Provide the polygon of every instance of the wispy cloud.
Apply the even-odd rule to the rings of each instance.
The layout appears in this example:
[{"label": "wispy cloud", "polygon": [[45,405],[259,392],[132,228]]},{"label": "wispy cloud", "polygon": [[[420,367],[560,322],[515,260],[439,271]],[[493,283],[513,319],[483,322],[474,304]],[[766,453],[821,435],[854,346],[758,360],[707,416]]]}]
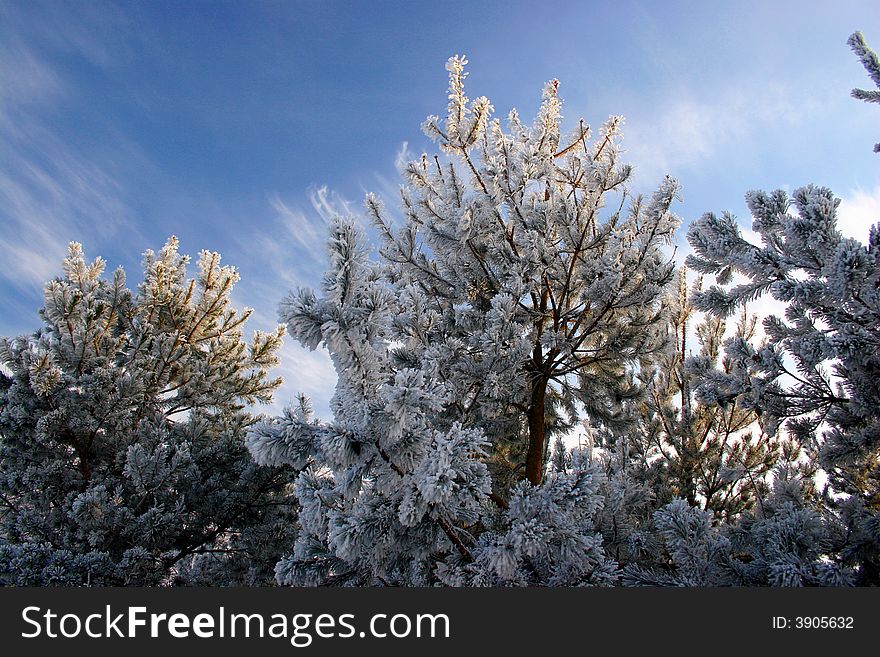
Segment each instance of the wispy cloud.
[{"label": "wispy cloud", "polygon": [[309,199],[312,209],[328,224],[337,217],[341,217],[358,220],[360,212],[355,210],[351,202],[344,198],[339,194],[331,190],[326,186],[321,186],[311,190],[309,194]]},{"label": "wispy cloud", "polygon": [[[22,38],[23,29],[14,36],[7,34],[0,41],[0,178],[0,257],[5,265],[0,274],[5,284],[22,292],[31,292],[59,271],[68,241],[90,239],[119,241],[121,237],[137,235],[123,187],[114,174],[113,164],[83,146],[71,143],[53,121],[57,109],[78,102],[76,88],[65,79],[51,49],[60,43],[64,52],[76,50],[96,63],[107,61],[106,53],[78,18],[72,16],[53,31],[41,25],[32,39]],[[14,24],[18,18],[7,6],[2,17]]]},{"label": "wispy cloud", "polygon": [[[250,262],[259,263],[259,270],[241,281],[237,294],[254,306],[250,326],[259,330],[272,330],[277,324],[276,308],[283,297],[296,287],[317,287],[327,266],[326,243],[331,222],[338,216],[350,218],[359,223],[363,222],[363,213],[357,211],[353,204],[325,186],[311,188],[300,203],[284,200],[278,192],[269,194],[267,200],[271,215],[264,229],[241,237],[239,247]],[[289,404],[300,392],[310,397],[318,416],[330,418],[329,403],[335,387],[336,374],[326,348],[311,351],[302,347],[288,336],[279,355],[280,365],[272,372],[283,377],[284,383],[275,395],[272,407],[276,411]]]},{"label": "wispy cloud", "polygon": [[316,220],[300,210],[294,210],[284,203],[276,193],[270,198],[269,202],[283,226],[286,236],[291,239],[294,244],[310,252],[326,237],[323,223]]},{"label": "wispy cloud", "polygon": [[325,187],[310,189],[304,203],[287,202],[276,192],[269,194],[267,200],[271,215],[260,230],[240,235],[238,239],[240,249],[250,261],[260,263],[261,271],[258,281],[244,282],[261,288],[259,298],[273,298],[276,305],[283,295],[292,287],[317,285],[327,264],[326,245],[331,221],[338,216],[355,217],[350,203]]},{"label": "wispy cloud", "polygon": [[56,272],[69,240],[83,240],[84,236],[100,236],[104,239],[117,237],[122,231],[133,232],[131,216],[118,182],[103,169],[38,125],[20,125],[12,130],[0,125],[0,143],[6,152],[7,167],[0,171],[0,215],[5,226],[0,245],[6,266],[0,274],[12,285],[21,287],[42,283],[53,270],[44,266],[47,260],[54,260]]},{"label": "wispy cloud", "polygon": [[9,120],[7,114],[9,108],[40,104],[60,98],[65,91],[63,83],[53,69],[48,66],[31,52],[25,48],[12,42],[5,42],[0,49],[0,101],[4,110],[2,117],[4,122]]}]

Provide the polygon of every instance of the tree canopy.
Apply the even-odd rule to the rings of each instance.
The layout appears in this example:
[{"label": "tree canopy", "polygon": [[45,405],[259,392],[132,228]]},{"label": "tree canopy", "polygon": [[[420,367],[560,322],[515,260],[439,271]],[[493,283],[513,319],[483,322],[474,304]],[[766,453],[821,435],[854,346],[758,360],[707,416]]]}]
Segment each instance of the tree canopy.
[{"label": "tree canopy", "polygon": [[105,279],[103,260],[86,261],[80,244],[71,244],[61,277],[46,283],[41,327],[34,335],[0,341],[0,357],[9,374],[0,374],[0,490],[3,506],[0,518],[0,580],[12,584],[68,584],[259,583],[271,580],[278,543],[290,540],[291,506],[283,497],[287,476],[283,470],[257,467],[244,446],[244,433],[253,420],[245,405],[268,400],[280,381],[267,377],[274,364],[282,333],[256,333],[249,344],[242,339],[242,327],[250,312],[239,313],[230,304],[230,294],[238,276],[234,268],[221,266],[218,253],[202,252],[197,277],[186,280],[187,257],[180,255],[173,237],[158,254],[148,251],[144,259],[144,277],[135,294],[128,289],[121,268]]}]

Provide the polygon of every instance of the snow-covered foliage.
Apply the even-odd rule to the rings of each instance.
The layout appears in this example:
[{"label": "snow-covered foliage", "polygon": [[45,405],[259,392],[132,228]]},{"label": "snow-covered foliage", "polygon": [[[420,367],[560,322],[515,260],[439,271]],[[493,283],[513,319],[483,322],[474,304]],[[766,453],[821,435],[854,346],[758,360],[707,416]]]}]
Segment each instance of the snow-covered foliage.
[{"label": "snow-covered foliage", "polygon": [[590,128],[583,121],[567,136],[561,129],[561,105],[555,80],[546,85],[538,116],[532,125],[524,124],[513,110],[505,123],[491,117],[492,106],[482,97],[469,104],[463,92],[465,58],[453,57],[446,66],[450,72],[449,114],[444,124],[432,115],[422,127],[448,157],[424,157],[407,165],[402,195],[405,223],[395,230],[375,199],[368,199],[368,209],[384,238],[381,250],[395,297],[404,306],[395,326],[400,358],[442,371],[453,392],[452,414],[483,428],[491,440],[492,472],[500,492],[506,492],[523,474],[534,484],[541,483],[551,436],[575,425],[581,408],[598,423],[621,426],[631,420],[624,411],[626,401],[638,393],[633,374],[665,345],[664,317],[659,303],[675,269],[662,248],[670,242],[679,221],[669,210],[679,186],[667,178],[649,200],[628,195],[629,166],[619,162],[622,117],[610,117],[592,142]]},{"label": "snow-covered foliage", "polygon": [[838,201],[828,189],[810,186],[796,190],[790,199],[785,192],[751,192],[745,197],[754,219],[752,227],[763,243],[759,246],[745,240],[732,216],[707,214],[691,226],[688,237],[696,252],[687,261],[694,269],[728,278],[727,272],[737,273],[744,279],[737,284],[715,285],[695,296],[695,306],[723,318],[744,303],[766,293],[785,305],[785,318],[770,316],[763,323],[769,342],[759,348],[736,336],[725,343],[728,371],[706,371],[694,392],[700,400],[736,403],[740,408],[759,413],[766,431],[782,430],[795,437],[827,476],[829,485],[822,505],[834,510],[846,529],[846,539],[838,548],[839,561],[857,568],[860,583],[880,583],[880,313],[880,224],[872,227],[867,245],[843,236],[836,228]]},{"label": "snow-covered foliage", "polygon": [[280,315],[290,334],[307,347],[327,347],[339,375],[330,422],[315,421],[306,403],[252,429],[248,443],[258,462],[304,468],[297,484],[301,529],[293,554],[278,565],[278,579],[285,583],[343,583],[553,585],[607,584],[614,581],[614,565],[606,557],[592,517],[601,509],[602,472],[584,457],[562,459],[545,479],[549,440],[586,416],[611,430],[633,425],[629,401],[642,394],[635,375],[666,347],[666,319],[661,303],[675,271],[666,250],[679,221],[669,210],[678,186],[669,178],[649,200],[628,195],[629,167],[619,162],[620,117],[611,117],[594,142],[583,120],[570,135],[563,135],[556,80],[547,84],[535,123],[527,126],[513,110],[503,126],[485,97],[469,102],[464,94],[465,58],[455,56],[447,62],[450,78],[448,118],[428,117],[423,127],[443,153],[406,164],[401,192],[403,224],[395,227],[376,197],[367,197],[367,211],[382,236],[378,260],[371,260],[359,231],[343,218],[334,225],[329,243],[330,268],[319,292],[296,290],[281,304]]},{"label": "snow-covered foliage", "polygon": [[853,571],[825,557],[840,537],[834,533],[832,525],[800,500],[793,501],[780,499],[766,501],[761,514],[756,517],[746,517],[735,525],[712,526],[710,514],[678,498],[654,513],[655,532],[658,538],[660,562],[649,568],[634,564],[623,569],[622,583],[633,586],[847,586],[853,584]]},{"label": "snow-covered foliage", "polygon": [[[729,374],[734,365],[722,352],[728,323],[720,317],[703,316],[695,329],[699,350],[694,357],[689,342],[689,322],[697,314],[690,297],[701,289],[701,278],[695,282],[693,292],[687,288],[686,269],[681,268],[677,292],[669,296],[671,349],[660,357],[647,385],[647,393],[639,414],[641,422],[629,441],[630,457],[640,457],[646,483],[657,500],[668,501],[677,497],[712,514],[716,522],[735,520],[739,515],[754,508],[757,501],[768,493],[768,474],[781,454],[796,451],[762,430],[759,415],[754,411],[721,400],[695,396],[694,388],[702,390],[702,380],[714,370]],[[754,343],[757,318],[749,315],[744,306],[733,331],[734,339],[750,344]]]},{"label": "snow-covered foliage", "polygon": [[[880,61],[874,51],[866,45],[863,35],[859,32],[855,32],[849,38],[848,43],[863,65],[872,81],[878,89],[876,90],[853,89],[852,96],[857,99],[872,103],[880,103]],[[880,153],[880,143],[874,144],[874,151]]]},{"label": "snow-covered foliage", "polygon": [[0,374],[0,581],[7,584],[73,584],[262,583],[270,580],[280,545],[292,540],[290,503],[281,497],[288,477],[283,470],[256,466],[244,445],[244,433],[253,420],[245,405],[269,400],[279,381],[268,378],[267,369],[275,363],[283,332],[256,333],[249,344],[242,339],[242,327],[250,312],[238,313],[229,302],[238,275],[233,268],[221,266],[217,253],[202,252],[196,279],[186,280],[187,257],[180,255],[173,237],[158,254],[145,253],[143,281],[134,295],[127,287],[122,269],[105,279],[102,259],[87,263],[79,244],[71,243],[62,276],[45,284],[42,326],[34,335],[0,340],[0,358],[8,375]]}]

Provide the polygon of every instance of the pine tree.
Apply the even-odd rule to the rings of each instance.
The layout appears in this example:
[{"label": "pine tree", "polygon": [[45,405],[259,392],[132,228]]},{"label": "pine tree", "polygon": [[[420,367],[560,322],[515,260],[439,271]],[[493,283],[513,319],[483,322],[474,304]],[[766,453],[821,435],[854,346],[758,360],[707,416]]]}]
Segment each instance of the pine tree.
[{"label": "pine tree", "polygon": [[695,392],[703,400],[735,402],[740,408],[760,413],[766,430],[773,432],[783,423],[784,430],[797,440],[828,477],[828,488],[823,504],[846,529],[844,540],[832,549],[831,557],[856,568],[860,584],[880,583],[880,352],[880,224],[872,227],[867,247],[854,239],[843,237],[836,227],[838,202],[829,189],[811,186],[796,190],[790,199],[784,191],[747,193],[746,201],[754,218],[753,229],[762,239],[761,247],[744,240],[733,216],[708,214],[692,224],[687,237],[696,251],[687,262],[700,272],[722,274],[732,271],[744,278],[735,285],[715,285],[694,297],[697,308],[724,317],[746,302],[766,293],[785,305],[785,318],[770,316],[763,323],[770,342],[759,349],[736,337],[725,344],[726,356],[732,365],[728,372],[708,372]]},{"label": "pine tree", "polygon": [[[655,512],[652,520],[626,524],[626,535],[642,549],[625,567],[623,582],[630,584],[715,585],[719,584],[776,586],[877,584],[879,571],[878,496],[880,441],[877,388],[880,239],[880,226],[873,227],[867,247],[840,234],[836,227],[838,201],[828,189],[808,186],[792,194],[749,192],[746,197],[762,247],[745,241],[733,216],[708,213],[690,227],[688,238],[695,251],[687,263],[700,272],[716,275],[716,285],[693,296],[695,307],[710,313],[700,332],[703,354],[689,359],[684,370],[693,388],[693,404],[752,421],[773,437],[782,457],[772,472],[771,490],[755,487],[756,504],[713,528],[710,516],[695,506],[691,495],[685,494]],[[724,341],[724,359],[717,361],[724,319],[764,294],[785,305],[785,319],[771,315],[763,322],[768,341],[761,345],[752,344],[742,319],[736,335]],[[858,32],[848,41],[876,83],[880,74],[876,57]],[[876,103],[877,93],[856,89],[853,97]],[[667,411],[662,426],[669,435],[677,415]],[[696,462],[700,469],[711,468],[711,452]],[[828,477],[824,491],[816,491],[817,473]],[[653,415],[663,417],[658,403]]]},{"label": "pine tree", "polygon": [[245,405],[268,401],[280,380],[268,378],[267,369],[275,364],[282,333],[256,333],[250,345],[242,339],[242,327],[250,312],[238,313],[229,300],[238,275],[233,268],[221,266],[219,254],[202,252],[196,279],[186,280],[187,257],[180,255],[173,237],[158,254],[145,253],[144,278],[135,295],[127,289],[122,269],[105,279],[102,259],[87,263],[79,244],[71,243],[62,276],[45,284],[42,326],[34,335],[0,340],[0,357],[7,373],[0,374],[0,580],[7,584],[146,585],[178,583],[258,583],[270,581],[279,545],[291,540],[292,509],[282,496],[289,477],[283,470],[257,467],[244,446],[244,433],[254,419]]},{"label": "pine tree", "polygon": [[297,481],[301,530],[293,555],[278,565],[279,581],[289,583],[605,584],[614,580],[614,565],[606,557],[593,521],[601,506],[602,473],[586,454],[559,463],[546,474],[549,440],[586,416],[610,430],[630,425],[627,402],[640,394],[635,374],[665,347],[663,297],[675,270],[665,251],[679,220],[668,211],[678,185],[669,178],[649,200],[627,193],[630,168],[619,163],[620,117],[611,117],[594,144],[584,121],[564,139],[556,80],[548,84],[534,125],[523,124],[514,110],[503,129],[486,97],[471,102],[464,96],[465,58],[449,59],[449,102],[446,122],[430,116],[422,127],[444,153],[407,164],[402,191],[403,225],[395,228],[376,197],[367,197],[367,210],[381,235],[380,261],[371,261],[362,237],[348,220],[335,223],[329,244],[330,266],[319,294],[296,289],[280,306],[280,319],[305,347],[327,346],[339,377],[329,424],[315,420],[304,400],[282,417],[257,425],[248,440],[257,461],[268,464],[289,463],[304,470]]},{"label": "pine tree", "polygon": [[[793,467],[800,455],[797,445],[763,431],[758,413],[724,401],[698,398],[694,390],[714,368],[728,373],[733,364],[721,354],[728,323],[720,317],[703,316],[692,332],[690,324],[698,314],[692,303],[692,295],[703,287],[699,277],[689,289],[687,268],[679,269],[677,286],[667,296],[669,342],[667,351],[658,355],[653,369],[640,374],[646,394],[633,402],[638,424],[626,432],[589,431],[588,444],[595,445],[596,458],[606,476],[601,493],[605,502],[597,520],[607,550],[625,572],[629,583],[643,582],[633,573],[652,573],[645,581],[655,584],[688,581],[674,579],[683,573],[668,573],[668,563],[676,563],[667,550],[668,537],[657,518],[666,518],[672,502],[694,511],[714,529],[725,532],[766,509],[772,481],[788,469],[805,480],[809,475]],[[748,315],[744,307],[734,329],[734,337],[754,342],[757,317]],[[702,584],[733,583],[727,575]],[[693,355],[690,342],[695,336],[698,355]]]},{"label": "pine tree", "polygon": [[535,124],[525,126],[514,109],[507,118],[507,129],[490,116],[493,107],[482,97],[469,104],[463,89],[466,59],[454,57],[448,63],[450,78],[448,117],[444,124],[430,116],[422,127],[448,157],[424,157],[407,165],[402,193],[405,224],[395,232],[375,199],[368,200],[369,209],[384,238],[381,253],[390,266],[396,296],[419,296],[437,323],[425,331],[401,317],[402,356],[425,362],[443,341],[454,341],[462,354],[442,362],[455,373],[457,413],[485,428],[493,441],[493,455],[537,486],[542,479],[552,432],[569,429],[579,418],[579,406],[598,423],[621,424],[623,402],[636,394],[633,373],[664,346],[660,301],[675,268],[663,252],[679,222],[668,210],[677,192],[678,184],[668,178],[648,201],[626,191],[631,168],[619,161],[622,117],[610,117],[592,144],[590,128],[582,120],[567,138],[561,131],[561,105],[555,80],[547,84]]},{"label": "pine tree", "polygon": [[[659,499],[677,497],[712,514],[713,522],[732,522],[745,511],[749,511],[768,494],[767,477],[784,447],[790,452],[792,446],[785,446],[761,429],[759,415],[753,411],[717,400],[695,397],[694,388],[703,374],[717,368],[722,373],[729,374],[734,364],[721,353],[728,322],[717,316],[705,316],[696,327],[699,354],[691,357],[688,345],[689,322],[696,312],[691,300],[692,295],[699,292],[702,281],[697,281],[693,292],[689,291],[686,280],[686,268],[679,270],[678,292],[670,296],[670,328],[673,348],[660,358],[649,382],[640,415],[642,419],[638,432],[642,445],[640,455],[649,474],[647,483]],[[754,342],[757,317],[748,314],[744,305],[734,330],[734,339],[749,343]]]},{"label": "pine tree", "polygon": [[[851,97],[871,103],[880,103],[880,61],[874,51],[867,46],[861,32],[855,32],[849,38],[848,43],[853,51],[859,58],[878,90],[873,90],[853,89]],[[880,152],[880,142],[874,145],[874,152]]]}]

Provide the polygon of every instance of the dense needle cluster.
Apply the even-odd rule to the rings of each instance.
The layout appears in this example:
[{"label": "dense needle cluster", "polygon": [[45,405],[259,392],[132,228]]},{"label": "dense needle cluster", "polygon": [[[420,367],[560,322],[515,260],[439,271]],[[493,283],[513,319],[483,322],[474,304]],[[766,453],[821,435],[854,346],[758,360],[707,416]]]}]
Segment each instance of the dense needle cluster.
[{"label": "dense needle cluster", "polygon": [[105,279],[102,259],[87,263],[79,244],[71,244],[62,276],[46,284],[41,328],[32,336],[0,340],[0,358],[8,373],[1,376],[0,500],[0,582],[22,585],[48,584],[145,585],[176,583],[261,583],[271,577],[274,554],[291,534],[292,506],[282,497],[288,477],[283,470],[257,467],[244,446],[244,435],[253,418],[244,406],[269,399],[280,381],[268,378],[267,370],[275,364],[282,333],[256,333],[250,345],[243,340],[241,327],[249,315],[231,308],[230,295],[238,276],[233,268],[221,266],[217,253],[202,252],[197,278],[186,280],[187,258],[179,254],[173,237],[158,254],[146,252],[143,281],[134,295],[127,287],[122,269]]}]

